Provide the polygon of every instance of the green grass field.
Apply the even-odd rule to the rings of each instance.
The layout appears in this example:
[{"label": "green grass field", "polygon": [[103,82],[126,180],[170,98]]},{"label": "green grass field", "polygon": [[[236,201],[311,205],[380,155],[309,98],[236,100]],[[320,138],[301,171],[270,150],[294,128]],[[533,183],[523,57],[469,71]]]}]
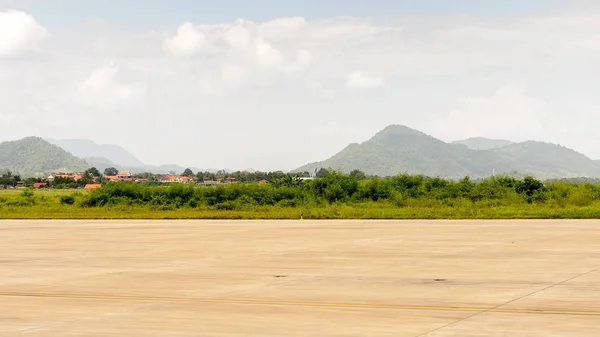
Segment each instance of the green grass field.
[{"label": "green grass field", "polygon": [[301,205],[294,207],[270,206],[254,206],[249,209],[226,210],[208,206],[186,207],[168,209],[142,205],[116,205],[100,207],[83,207],[76,205],[65,205],[60,203],[60,197],[79,193],[84,196],[89,191],[75,190],[40,190],[34,192],[35,203],[29,204],[10,204],[10,202],[23,198],[20,190],[1,190],[0,195],[0,219],[301,219],[345,219],[549,219],[579,219],[600,218],[600,203],[583,206],[548,204],[527,204],[490,206],[487,202],[475,203],[465,200],[451,207],[425,200],[407,200],[404,206],[398,206],[388,201],[371,201],[356,203],[339,203],[316,205]]},{"label": "green grass field", "polygon": [[81,190],[41,189],[0,190],[0,219],[301,219],[411,219],[534,219],[570,218],[575,219],[600,218],[600,185],[553,183],[545,185],[532,179],[520,181],[507,178],[493,178],[477,183],[464,179],[458,182],[446,181],[438,178],[428,179],[403,175],[395,178],[358,181],[344,175],[331,175],[305,183],[291,181],[275,184],[231,184],[215,187],[205,187],[177,184],[159,187],[127,183],[111,183],[92,191]]},{"label": "green grass field", "polygon": [[[89,193],[89,190],[81,189],[37,189],[33,192],[39,196],[53,197],[54,196],[69,195],[78,192],[84,194]],[[19,194],[23,192],[23,189],[2,189],[0,192],[0,198],[5,197],[15,197],[19,196]]]}]

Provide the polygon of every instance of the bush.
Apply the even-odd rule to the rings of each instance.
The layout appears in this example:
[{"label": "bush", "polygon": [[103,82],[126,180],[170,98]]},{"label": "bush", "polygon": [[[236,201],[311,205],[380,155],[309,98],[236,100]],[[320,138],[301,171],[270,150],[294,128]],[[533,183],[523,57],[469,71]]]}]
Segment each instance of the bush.
[{"label": "bush", "polygon": [[391,196],[393,189],[392,185],[387,181],[379,179],[371,179],[365,183],[360,186],[358,190],[358,197],[361,199],[365,199],[375,201],[382,199],[387,199]]},{"label": "bush", "polygon": [[594,199],[592,195],[587,191],[579,189],[571,193],[567,198],[567,203],[571,205],[583,207],[584,206],[589,206],[593,203]]},{"label": "bush", "polygon": [[[293,179],[283,179],[277,184],[226,184],[210,187],[176,184],[165,186],[154,186],[121,182],[111,182],[84,195],[78,194],[60,197],[60,203],[66,205],[76,204],[85,207],[111,207],[146,206],[158,209],[194,208],[201,207],[228,210],[252,210],[262,206],[299,207],[305,208],[324,207],[341,203],[363,203],[370,202],[405,207],[409,206],[426,207],[480,208],[502,206],[520,206],[525,203],[546,203],[550,206],[562,207],[570,205],[579,206],[588,206],[600,199],[600,186],[591,184],[578,185],[561,182],[549,183],[546,187],[542,182],[531,177],[527,177],[521,181],[511,178],[501,177],[485,179],[476,182],[467,177],[457,181],[419,176],[401,175],[387,179],[372,179],[359,182],[356,178],[336,172],[332,172],[321,178],[299,182]],[[25,190],[15,199],[7,199],[4,203],[16,202],[23,205],[44,202],[41,198],[36,198],[32,190]]]},{"label": "bush", "polygon": [[75,202],[75,197],[72,195],[62,195],[64,196],[60,196],[60,204],[67,205],[73,205]]},{"label": "bush", "polygon": [[527,196],[532,197],[536,191],[537,191],[541,190],[544,186],[542,182],[533,178],[534,177],[528,176],[523,179],[523,181],[517,183],[516,188],[517,193],[521,194],[525,194]]}]

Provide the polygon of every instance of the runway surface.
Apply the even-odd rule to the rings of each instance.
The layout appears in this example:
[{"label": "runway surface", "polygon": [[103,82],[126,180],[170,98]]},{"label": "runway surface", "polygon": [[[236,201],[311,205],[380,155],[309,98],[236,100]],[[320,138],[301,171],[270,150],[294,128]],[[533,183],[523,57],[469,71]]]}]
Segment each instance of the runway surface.
[{"label": "runway surface", "polygon": [[416,336],[597,336],[600,329],[600,221],[561,220],[557,221],[521,220],[503,221],[297,221],[0,221],[0,336]]}]

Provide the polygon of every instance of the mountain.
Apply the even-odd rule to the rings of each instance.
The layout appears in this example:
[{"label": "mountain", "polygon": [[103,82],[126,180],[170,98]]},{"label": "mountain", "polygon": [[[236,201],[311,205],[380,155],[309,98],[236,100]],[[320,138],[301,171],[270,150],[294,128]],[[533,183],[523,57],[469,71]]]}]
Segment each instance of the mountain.
[{"label": "mountain", "polygon": [[537,176],[556,178],[577,177],[600,177],[600,166],[596,161],[592,160],[584,155],[573,150],[559,145],[542,142],[532,141],[525,141],[526,142],[512,144],[504,147],[491,150],[512,163],[511,165],[519,168],[519,171],[527,172]]},{"label": "mountain", "polygon": [[[47,141],[61,147],[75,155],[83,159],[101,171],[109,167],[114,167],[120,170],[128,170],[134,173],[149,172],[159,174],[166,174],[171,172],[182,173],[187,167],[173,164],[157,165],[146,165],[125,149],[117,145],[107,144],[98,144],[90,140],[84,139],[63,139],[59,140],[53,139],[47,139]],[[195,172],[202,171],[217,172],[217,169],[201,169],[194,167],[189,168]],[[225,170],[228,172],[234,172],[230,170]]]},{"label": "mountain", "polygon": [[496,139],[492,139],[481,137],[474,137],[466,139],[455,141],[450,144],[455,144],[464,145],[471,149],[476,150],[486,150],[503,147],[509,145],[514,144],[514,142],[508,140]]},{"label": "mountain", "polygon": [[116,165],[136,167],[141,167],[145,165],[132,154],[121,147],[117,145],[109,144],[98,144],[90,140],[84,139],[62,139],[58,140],[52,139],[45,139],[51,143],[57,145],[77,156],[83,158],[103,158]]},{"label": "mountain", "polygon": [[102,157],[85,157],[84,160],[90,164],[90,166],[97,168],[100,172],[103,172],[106,168],[113,167],[114,167],[120,170],[126,170],[126,168],[122,168],[112,162],[106,158]]},{"label": "mountain", "polygon": [[473,150],[462,144],[447,143],[419,131],[400,125],[391,125],[380,131],[370,139],[360,144],[351,144],[327,160],[302,166],[293,172],[311,171],[316,167],[331,168],[345,172],[358,169],[368,174],[382,176],[392,176],[400,173],[419,174],[457,179],[468,175],[473,178],[487,177],[492,174],[513,173],[531,174],[541,178],[549,178],[583,176],[600,177],[600,165],[583,155],[572,150],[553,144],[537,142],[524,142],[487,150]]},{"label": "mountain", "polygon": [[53,172],[60,172],[83,171],[90,167],[88,163],[82,159],[78,158],[61,148],[37,137],[29,137],[14,141],[9,141],[0,143],[0,169],[5,170],[9,170],[24,176],[32,176],[38,174]]},{"label": "mountain", "polygon": [[[135,166],[121,165],[116,164],[105,158],[101,157],[86,157],[85,159],[91,166],[95,167],[102,172],[107,168],[112,167],[116,168],[120,171],[126,170],[131,172],[135,174],[136,173],[150,172],[156,174],[167,174],[172,172],[176,172],[178,174],[184,172],[187,167],[172,164],[170,165],[160,165],[156,166],[150,165]],[[188,167],[195,173],[200,172],[212,172],[214,173],[218,171],[217,169],[202,169],[195,167]],[[234,172],[229,170],[225,170],[228,172]]]}]

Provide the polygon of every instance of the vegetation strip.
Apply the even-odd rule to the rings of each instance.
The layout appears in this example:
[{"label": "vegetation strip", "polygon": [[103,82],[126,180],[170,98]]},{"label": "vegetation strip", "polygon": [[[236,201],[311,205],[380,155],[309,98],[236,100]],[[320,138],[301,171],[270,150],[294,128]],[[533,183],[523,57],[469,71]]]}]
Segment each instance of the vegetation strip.
[{"label": "vegetation strip", "polygon": [[9,219],[566,219],[600,219],[600,185],[588,183],[580,184],[561,182],[544,183],[531,177],[520,179],[503,176],[492,177],[475,182],[466,177],[458,181],[405,174],[387,178],[365,178],[355,174],[346,175],[336,172],[331,172],[323,176],[308,180],[298,177],[288,176],[265,183],[231,183],[214,186],[174,183],[160,186],[131,182],[110,182],[90,191],[51,189],[16,189],[0,191],[0,218]]},{"label": "vegetation strip", "polygon": [[63,298],[80,299],[105,300],[155,301],[174,302],[218,303],[226,304],[267,305],[298,306],[331,307],[348,308],[381,309],[412,310],[453,311],[468,311],[510,313],[534,314],[575,315],[600,316],[600,312],[590,311],[571,311],[549,310],[523,309],[508,309],[475,307],[435,306],[403,305],[370,304],[362,303],[330,303],[314,302],[292,301],[275,301],[248,299],[211,299],[180,297],[151,297],[137,296],[115,295],[93,295],[79,294],[57,293],[33,293],[11,292],[0,292],[0,296],[15,297]]}]

